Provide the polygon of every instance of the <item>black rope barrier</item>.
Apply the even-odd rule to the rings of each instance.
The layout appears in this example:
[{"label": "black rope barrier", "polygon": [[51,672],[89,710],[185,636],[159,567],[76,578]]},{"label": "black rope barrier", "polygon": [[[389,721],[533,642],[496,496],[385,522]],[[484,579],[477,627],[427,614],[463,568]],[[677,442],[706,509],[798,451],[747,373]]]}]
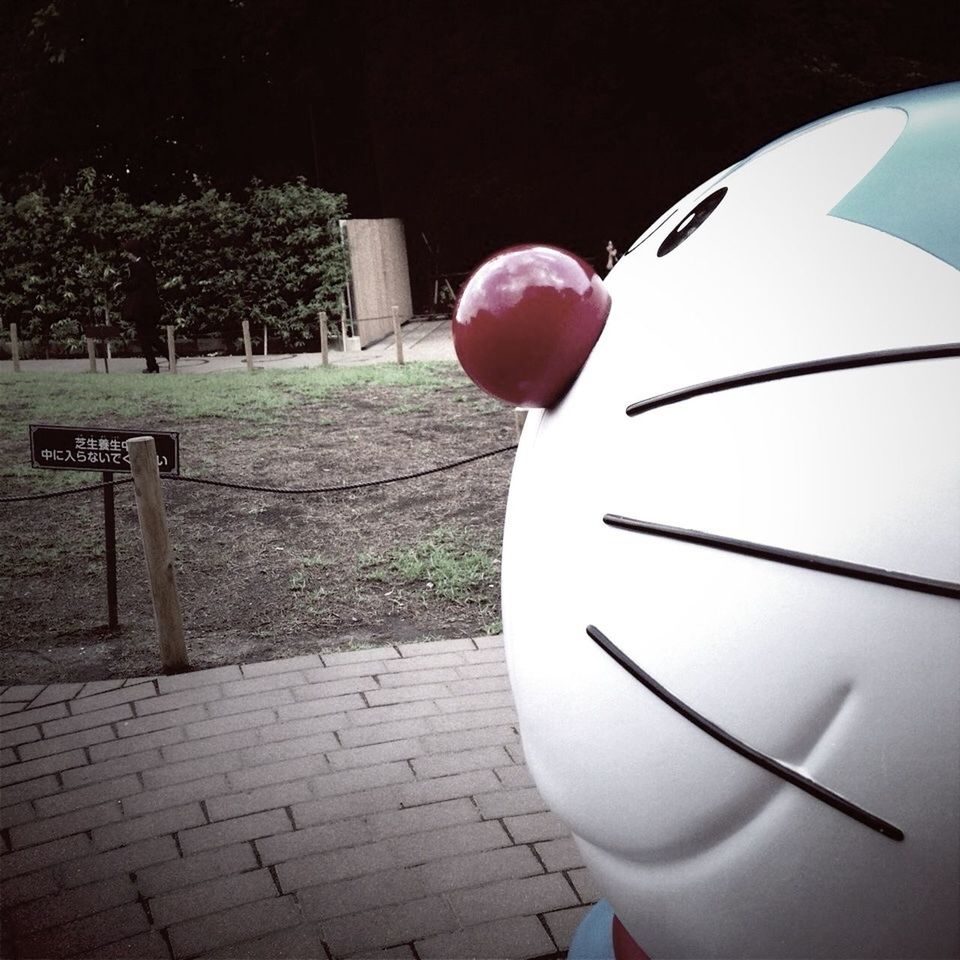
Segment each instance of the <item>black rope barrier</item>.
[{"label": "black rope barrier", "polygon": [[[212,479],[184,476],[164,476],[162,479],[242,490],[288,495],[304,495],[341,492],[394,483],[439,473],[517,449],[517,444],[513,444],[484,452],[453,462],[407,474],[350,484],[335,485],[312,488],[294,489],[257,485],[252,485]],[[105,483],[93,484],[49,493],[28,495],[13,497],[0,497],[0,503],[7,503],[50,499],[132,482],[132,477]]]}]

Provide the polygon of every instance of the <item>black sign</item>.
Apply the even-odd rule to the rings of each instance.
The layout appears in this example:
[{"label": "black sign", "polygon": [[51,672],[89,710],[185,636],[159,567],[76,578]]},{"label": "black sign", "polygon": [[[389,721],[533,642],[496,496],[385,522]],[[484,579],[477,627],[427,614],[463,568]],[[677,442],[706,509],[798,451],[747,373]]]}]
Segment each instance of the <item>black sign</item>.
[{"label": "black sign", "polygon": [[168,475],[179,475],[179,434],[174,432],[160,432],[152,430],[126,431],[99,428],[30,425],[31,461],[34,467],[65,470],[81,470],[103,472],[131,472],[130,463],[125,444],[127,440],[150,435],[155,440],[159,472]]}]

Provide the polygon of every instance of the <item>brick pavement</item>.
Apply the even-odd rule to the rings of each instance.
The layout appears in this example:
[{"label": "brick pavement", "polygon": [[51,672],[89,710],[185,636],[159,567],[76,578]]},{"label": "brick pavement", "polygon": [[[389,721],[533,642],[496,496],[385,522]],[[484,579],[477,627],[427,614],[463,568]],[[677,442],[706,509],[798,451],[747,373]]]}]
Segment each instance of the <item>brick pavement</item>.
[{"label": "brick pavement", "polygon": [[562,957],[575,928],[597,894],[563,823],[547,810],[524,766],[500,638],[478,638],[392,646],[217,668],[175,676],[67,684],[0,687],[0,895],[4,957],[281,958],[418,957]]}]

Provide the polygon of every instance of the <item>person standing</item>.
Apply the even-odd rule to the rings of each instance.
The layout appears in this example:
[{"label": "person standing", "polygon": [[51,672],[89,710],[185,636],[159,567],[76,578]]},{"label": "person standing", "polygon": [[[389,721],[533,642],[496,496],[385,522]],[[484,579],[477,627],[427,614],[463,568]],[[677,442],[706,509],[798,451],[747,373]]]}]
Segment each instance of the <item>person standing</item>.
[{"label": "person standing", "polygon": [[135,238],[125,241],[122,245],[124,255],[130,262],[129,275],[123,286],[124,298],[121,310],[122,318],[133,323],[138,341],[146,363],[145,373],[160,373],[156,355],[163,352],[159,342],[159,323],[162,316],[155,269],[146,255],[146,246],[143,241]]}]

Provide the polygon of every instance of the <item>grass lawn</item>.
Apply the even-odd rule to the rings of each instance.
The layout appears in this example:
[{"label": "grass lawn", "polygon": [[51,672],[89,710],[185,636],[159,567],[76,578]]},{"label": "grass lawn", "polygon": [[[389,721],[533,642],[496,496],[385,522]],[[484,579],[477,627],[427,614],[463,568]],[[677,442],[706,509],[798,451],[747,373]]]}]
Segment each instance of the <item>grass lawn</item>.
[{"label": "grass lawn", "polygon": [[[437,475],[345,493],[293,497],[163,481],[191,665],[209,666],[353,646],[494,632],[499,629],[499,547],[511,452]],[[99,474],[33,469],[29,463],[29,423],[179,431],[182,475],[292,488],[359,482],[410,473],[515,442],[513,412],[480,393],[453,363],[421,363],[303,370],[151,377],[134,374],[0,374],[0,468],[3,496],[58,490],[99,481]],[[106,630],[101,494],[94,492],[41,501],[0,504],[0,590],[6,615],[0,621],[3,682],[30,682],[141,675],[159,672],[155,636],[132,488],[127,484],[116,489],[121,629]]]}]

